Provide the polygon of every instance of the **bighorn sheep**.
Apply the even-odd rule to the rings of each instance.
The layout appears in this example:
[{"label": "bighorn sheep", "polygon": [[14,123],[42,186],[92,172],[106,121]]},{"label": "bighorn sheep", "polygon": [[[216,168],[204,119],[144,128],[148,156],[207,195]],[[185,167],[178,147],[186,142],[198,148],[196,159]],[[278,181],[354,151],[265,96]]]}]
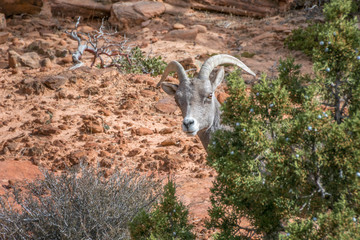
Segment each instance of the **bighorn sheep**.
[{"label": "bighorn sheep", "polygon": [[[224,127],[220,121],[221,112],[220,109],[220,104],[214,94],[215,90],[222,81],[224,77],[224,69],[222,66],[214,79],[210,80],[210,74],[214,68],[222,64],[232,64],[236,65],[252,75],[257,76],[242,62],[236,58],[226,54],[219,54],[211,57],[204,62],[197,77],[189,78],[188,77],[182,65],[178,61],[173,61],[168,64],[157,87],[161,86],[166,93],[175,97],[175,101],[180,108],[183,116],[182,130],[189,135],[192,136],[198,135],[206,151],[212,133],[216,130]],[[163,82],[171,71],[176,71],[179,79],[179,85],[167,82]]]}]

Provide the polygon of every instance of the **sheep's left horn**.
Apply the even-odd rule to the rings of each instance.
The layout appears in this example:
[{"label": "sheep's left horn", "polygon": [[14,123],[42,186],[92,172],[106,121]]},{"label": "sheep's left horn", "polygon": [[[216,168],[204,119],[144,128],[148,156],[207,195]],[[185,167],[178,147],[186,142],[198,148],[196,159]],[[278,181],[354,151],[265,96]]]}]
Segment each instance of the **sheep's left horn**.
[{"label": "sheep's left horn", "polygon": [[219,65],[224,64],[233,64],[241,68],[250,74],[254,76],[256,76],[256,74],[241,61],[238,59],[232,56],[225,54],[220,54],[211,57],[205,61],[203,65],[200,70],[198,77],[201,79],[209,79],[210,74],[213,70],[213,69]]},{"label": "sheep's left horn", "polygon": [[183,67],[180,63],[176,61],[173,61],[169,63],[164,71],[164,72],[161,79],[157,85],[158,88],[162,82],[166,79],[170,72],[176,71],[178,76],[178,78],[180,82],[185,80],[187,79],[187,75],[186,72]]}]

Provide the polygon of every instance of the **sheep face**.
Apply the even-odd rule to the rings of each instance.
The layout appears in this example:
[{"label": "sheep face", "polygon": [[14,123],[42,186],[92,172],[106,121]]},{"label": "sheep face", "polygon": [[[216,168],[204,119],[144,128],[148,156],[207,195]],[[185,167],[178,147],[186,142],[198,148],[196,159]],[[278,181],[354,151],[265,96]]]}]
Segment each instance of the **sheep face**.
[{"label": "sheep face", "polygon": [[179,85],[165,82],[161,85],[163,90],[168,94],[174,96],[176,102],[181,110],[183,118],[182,129],[187,135],[193,136],[202,131],[205,131],[210,128],[213,124],[215,116],[215,111],[218,104],[214,93],[218,84],[222,81],[224,74],[223,68],[221,68],[217,75],[216,80],[212,82],[206,78],[205,80],[196,78],[188,79],[185,81],[181,81]]}]

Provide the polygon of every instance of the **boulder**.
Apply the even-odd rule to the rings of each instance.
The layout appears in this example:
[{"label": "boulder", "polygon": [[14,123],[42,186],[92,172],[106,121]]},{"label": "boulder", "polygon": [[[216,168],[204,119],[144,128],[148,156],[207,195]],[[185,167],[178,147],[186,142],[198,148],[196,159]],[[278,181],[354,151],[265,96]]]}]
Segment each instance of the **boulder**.
[{"label": "boulder", "polygon": [[160,2],[152,2],[142,1],[140,2],[119,2],[112,5],[111,10],[111,16],[109,21],[113,26],[117,26],[120,29],[127,29],[132,26],[139,25],[143,22],[149,19],[160,15],[165,12],[165,5]]},{"label": "boulder", "polygon": [[51,11],[52,15],[56,16],[58,15],[74,17],[75,16],[81,16],[84,18],[101,17],[99,18],[110,16],[111,3],[100,3],[99,1],[89,0],[51,0],[50,7],[51,5]]},{"label": "boulder", "polygon": [[0,12],[2,12],[7,16],[22,14],[39,14],[43,5],[43,0],[1,0],[0,8]]}]

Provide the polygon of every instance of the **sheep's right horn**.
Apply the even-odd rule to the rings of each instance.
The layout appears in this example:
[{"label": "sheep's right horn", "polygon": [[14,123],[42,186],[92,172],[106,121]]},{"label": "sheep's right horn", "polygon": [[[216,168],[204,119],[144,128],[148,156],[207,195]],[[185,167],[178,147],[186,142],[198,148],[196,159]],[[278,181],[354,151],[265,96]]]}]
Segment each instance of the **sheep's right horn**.
[{"label": "sheep's right horn", "polygon": [[220,54],[211,57],[205,61],[199,72],[199,78],[202,79],[208,79],[213,69],[219,65],[224,64],[232,64],[236,65],[244,70],[250,74],[254,76],[256,76],[256,74],[242,62],[238,59],[232,56],[225,54]]},{"label": "sheep's right horn", "polygon": [[164,72],[161,79],[157,85],[158,88],[162,82],[166,79],[170,72],[176,71],[178,76],[178,78],[180,82],[187,79],[187,75],[183,67],[180,63],[176,61],[173,61],[169,63],[164,71]]}]

